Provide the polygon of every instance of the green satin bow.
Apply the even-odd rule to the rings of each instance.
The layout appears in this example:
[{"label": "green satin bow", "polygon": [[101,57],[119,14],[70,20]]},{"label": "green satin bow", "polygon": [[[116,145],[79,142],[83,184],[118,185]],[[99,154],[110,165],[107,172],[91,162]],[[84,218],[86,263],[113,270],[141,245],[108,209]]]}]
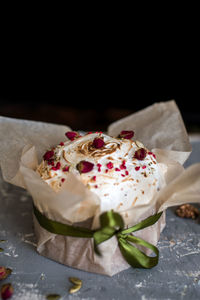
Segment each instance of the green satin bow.
[{"label": "green satin bow", "polygon": [[[100,217],[100,229],[96,230],[96,231],[85,228],[80,227],[76,227],[65,224],[60,223],[49,219],[39,212],[39,211],[34,205],[33,207],[35,216],[41,226],[51,233],[63,235],[68,236],[84,238],[94,238],[94,249],[97,254],[101,255],[98,249],[98,245],[115,235],[117,237],[120,250],[122,254],[125,259],[132,267],[145,268],[151,268],[158,264],[159,256],[159,250],[153,245],[138,237],[132,235],[131,233],[143,229],[156,223],[161,216],[162,212],[149,217],[137,224],[127,229],[123,229],[124,227],[124,223],[122,217],[117,213],[112,210],[104,213]],[[141,251],[133,245],[133,243],[150,249],[155,253],[155,257],[148,256]]]}]

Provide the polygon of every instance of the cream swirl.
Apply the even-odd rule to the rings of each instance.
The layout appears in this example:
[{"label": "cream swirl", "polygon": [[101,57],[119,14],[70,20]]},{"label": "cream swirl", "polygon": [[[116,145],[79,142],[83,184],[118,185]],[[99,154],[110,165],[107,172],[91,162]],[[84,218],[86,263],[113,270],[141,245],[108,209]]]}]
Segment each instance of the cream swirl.
[{"label": "cream swirl", "polygon": [[[140,142],[122,138],[114,138],[102,133],[93,133],[79,137],[72,141],[68,141],[54,148],[54,152],[53,161],[43,161],[37,169],[40,175],[53,189],[59,191],[64,181],[67,180],[67,175],[71,172],[88,188],[93,192],[99,196],[100,202],[100,212],[111,209],[119,211],[123,211],[129,208],[141,205],[146,205],[155,195],[160,186],[160,175],[159,168],[155,156],[145,148],[146,156],[141,161],[135,157],[135,152],[144,147]],[[92,163],[94,167],[89,172],[82,174],[77,170],[77,164],[82,161],[86,161]],[[94,139],[100,137],[105,142],[101,148],[95,148],[93,143]]]}]

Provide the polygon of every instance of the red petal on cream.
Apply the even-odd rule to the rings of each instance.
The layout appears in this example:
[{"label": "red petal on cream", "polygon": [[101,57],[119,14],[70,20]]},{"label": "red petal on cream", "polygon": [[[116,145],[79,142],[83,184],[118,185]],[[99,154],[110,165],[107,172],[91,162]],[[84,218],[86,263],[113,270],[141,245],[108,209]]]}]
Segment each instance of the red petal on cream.
[{"label": "red petal on cream", "polygon": [[120,132],[119,136],[120,138],[131,139],[134,135],[134,131],[130,131],[124,130]]},{"label": "red petal on cream", "polygon": [[101,138],[95,138],[93,141],[93,146],[97,149],[102,148],[104,145],[105,144],[103,139]]},{"label": "red petal on cream", "polygon": [[146,158],[147,153],[146,149],[142,148],[139,149],[135,152],[134,157],[135,158],[139,160],[144,160],[145,156]]},{"label": "red petal on cream", "polygon": [[82,160],[84,161],[80,161],[77,165],[77,169],[78,169],[80,173],[87,173],[93,170],[94,166],[94,164],[90,162],[86,161]]},{"label": "red petal on cream", "polygon": [[69,131],[65,133],[66,137],[72,141],[77,137],[80,135],[76,132],[74,131]]},{"label": "red petal on cream", "polygon": [[48,151],[44,154],[43,159],[48,161],[49,160],[53,157],[54,153],[54,151],[50,150],[52,151]]}]

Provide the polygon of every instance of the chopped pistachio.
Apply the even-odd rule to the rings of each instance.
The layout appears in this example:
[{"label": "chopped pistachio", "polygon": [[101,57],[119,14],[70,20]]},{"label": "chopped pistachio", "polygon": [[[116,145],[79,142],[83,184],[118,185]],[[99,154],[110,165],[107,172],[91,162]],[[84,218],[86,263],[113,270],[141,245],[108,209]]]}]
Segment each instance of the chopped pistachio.
[{"label": "chopped pistachio", "polygon": [[69,289],[69,293],[72,294],[80,290],[81,286],[82,285],[75,285]]},{"label": "chopped pistachio", "polygon": [[61,296],[58,294],[50,294],[46,296],[46,299],[49,300],[56,300],[60,299]]},{"label": "chopped pistachio", "polygon": [[76,285],[82,285],[82,280],[78,279],[80,278],[73,277],[69,277],[70,282]]}]

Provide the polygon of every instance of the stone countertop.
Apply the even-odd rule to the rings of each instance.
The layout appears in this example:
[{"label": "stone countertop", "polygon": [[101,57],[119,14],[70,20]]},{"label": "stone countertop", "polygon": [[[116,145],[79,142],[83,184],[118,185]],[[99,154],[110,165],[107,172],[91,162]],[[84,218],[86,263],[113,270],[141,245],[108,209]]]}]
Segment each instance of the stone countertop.
[{"label": "stone countertop", "polygon": [[[13,270],[13,274],[1,283],[11,282],[14,288],[13,300],[35,300],[46,299],[45,295],[52,293],[56,293],[61,295],[63,299],[80,299],[84,300],[105,299],[140,299],[144,300],[179,299],[200,299],[200,218],[195,220],[178,218],[175,214],[175,208],[167,209],[167,224],[161,235],[158,245],[160,252],[160,259],[158,265],[150,270],[130,268],[112,277],[89,273],[64,266],[39,255],[36,251],[36,247],[32,219],[32,205],[31,198],[26,191],[22,189],[9,184],[3,181],[2,176],[0,176],[0,240],[7,240],[0,243],[0,247],[4,249],[0,254],[0,266],[5,265]],[[200,142],[198,138],[193,138],[191,142],[194,150],[185,165],[186,166],[200,161]],[[68,294],[68,290],[71,284],[67,279],[71,276],[78,277],[83,280],[83,285],[79,292],[73,295]]]}]

